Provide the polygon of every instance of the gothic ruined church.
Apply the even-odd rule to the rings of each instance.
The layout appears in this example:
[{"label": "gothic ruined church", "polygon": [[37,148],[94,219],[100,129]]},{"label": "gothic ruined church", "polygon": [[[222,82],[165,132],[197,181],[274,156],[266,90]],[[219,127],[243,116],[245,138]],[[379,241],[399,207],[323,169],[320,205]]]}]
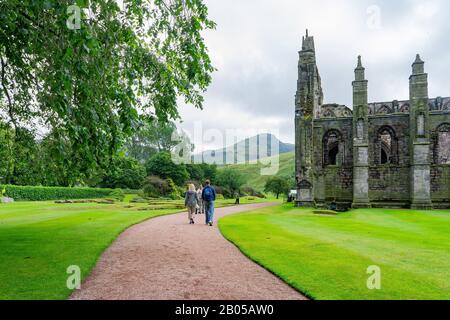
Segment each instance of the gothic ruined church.
[{"label": "gothic ruined church", "polygon": [[438,208],[450,208],[450,98],[437,97],[431,100],[428,96],[428,77],[424,69],[424,63],[418,54],[412,66],[412,74],[410,78],[410,99],[406,101],[395,100],[391,102],[368,103],[368,82],[365,78],[365,70],[359,56],[353,83],[353,111],[344,105],[323,103],[323,93],[315,55],[314,38],[305,34],[299,59],[295,122],[296,126],[296,162],[297,202],[298,206],[314,206],[325,209],[332,201],[342,206],[357,208],[382,207],[392,207],[425,209]]}]

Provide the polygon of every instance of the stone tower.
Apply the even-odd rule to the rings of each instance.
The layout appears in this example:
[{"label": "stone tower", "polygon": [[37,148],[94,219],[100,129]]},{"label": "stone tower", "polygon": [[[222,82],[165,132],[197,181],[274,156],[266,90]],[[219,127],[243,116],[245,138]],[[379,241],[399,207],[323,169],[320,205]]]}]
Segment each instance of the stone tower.
[{"label": "stone tower", "polygon": [[424,67],[424,63],[418,54],[412,66],[412,74],[410,77],[410,101],[411,105],[410,118],[410,146],[411,168],[411,209],[428,209],[432,208],[430,180],[431,180],[430,173],[431,158],[430,155],[430,139],[428,95],[428,76],[425,72]]},{"label": "stone tower", "polygon": [[371,207],[369,197],[369,138],[368,107],[368,82],[365,78],[365,70],[362,65],[361,56],[359,56],[357,67],[355,70],[355,81],[352,83],[353,87],[353,208],[367,208]]},{"label": "stone tower", "polygon": [[297,192],[297,204],[300,206],[310,206],[314,205],[314,196],[313,183],[314,179],[313,172],[313,119],[320,114],[320,108],[323,102],[323,93],[321,85],[321,79],[317,68],[315,51],[314,38],[309,36],[306,30],[306,36],[302,40],[302,49],[299,53],[298,75],[297,90],[295,101],[296,109],[295,125],[296,131],[296,170]]}]

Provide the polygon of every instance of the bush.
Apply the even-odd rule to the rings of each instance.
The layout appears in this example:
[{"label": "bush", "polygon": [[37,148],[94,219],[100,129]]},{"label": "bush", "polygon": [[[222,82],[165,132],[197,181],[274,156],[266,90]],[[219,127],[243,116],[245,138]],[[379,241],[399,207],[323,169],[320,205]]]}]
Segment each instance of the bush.
[{"label": "bush", "polygon": [[122,189],[124,193],[124,194],[129,195],[138,195],[142,194],[143,190],[139,189],[140,190],[128,189]]},{"label": "bush", "polygon": [[190,180],[185,183],[186,185],[193,184],[197,190],[200,186],[201,184],[202,183],[196,180]]},{"label": "bush", "polygon": [[168,193],[169,189],[169,186],[167,181],[160,178],[161,177],[153,176],[148,176],[145,181],[143,190],[145,196],[158,198],[159,197],[164,196]]},{"label": "bush", "polygon": [[216,200],[224,200],[225,198],[223,194],[218,194],[217,192],[216,196]]},{"label": "bush", "polygon": [[166,152],[161,152],[150,158],[146,165],[147,174],[160,177],[164,179],[171,178],[177,185],[181,185],[185,183],[190,178],[185,165],[178,165],[173,162],[171,158],[171,154]]},{"label": "bush", "polygon": [[181,199],[181,194],[179,188],[175,185],[174,181],[170,178],[164,180],[159,177],[155,176],[149,176],[146,180],[144,187],[144,192],[145,196],[155,198],[167,197],[174,200],[178,200]]},{"label": "bush", "polygon": [[232,192],[227,188],[219,186],[214,186],[214,188],[216,192],[216,194],[221,194],[226,198],[232,198],[233,196]]},{"label": "bush", "polygon": [[109,189],[85,188],[52,187],[26,186],[0,185],[0,189],[5,189],[5,196],[11,197],[16,201],[41,201],[54,200],[77,199],[92,199],[109,197],[113,190]]},{"label": "bush", "polygon": [[108,171],[102,180],[99,186],[109,188],[138,189],[142,187],[142,184],[146,176],[146,171],[144,166],[140,164],[137,160],[130,158],[120,157],[115,159],[110,166]]},{"label": "bush", "polygon": [[241,194],[241,195],[246,196],[258,196],[259,192],[257,192],[254,188],[247,186],[240,188]]},{"label": "bush", "polygon": [[123,202],[125,197],[125,195],[121,188],[115,188],[110,195],[110,197],[121,202]]},{"label": "bush", "polygon": [[167,183],[169,188],[168,193],[167,195],[173,200],[178,200],[182,198],[181,195],[180,191],[171,178],[169,178],[165,180]]}]

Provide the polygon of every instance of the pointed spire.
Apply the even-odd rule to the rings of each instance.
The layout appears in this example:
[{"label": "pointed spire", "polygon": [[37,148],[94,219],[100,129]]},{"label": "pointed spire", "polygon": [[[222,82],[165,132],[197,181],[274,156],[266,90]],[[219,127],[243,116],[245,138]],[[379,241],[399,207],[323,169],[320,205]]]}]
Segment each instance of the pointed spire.
[{"label": "pointed spire", "polygon": [[415,61],[413,62],[412,69],[412,73],[413,75],[422,74],[425,72],[424,64],[425,64],[423,60],[421,58],[419,54],[417,54],[416,57]]},{"label": "pointed spire", "polygon": [[307,51],[305,50],[310,50],[315,51],[314,40],[315,39],[311,36],[309,36],[309,31],[310,30],[306,29],[306,36],[304,37],[302,37],[302,50]]},{"label": "pointed spire", "polygon": [[421,59],[420,54],[417,54],[416,57],[416,59],[414,63],[416,64],[420,63],[424,63],[425,62]]},{"label": "pointed spire", "polygon": [[357,68],[363,68],[362,63],[362,58],[360,54],[358,57],[358,61]]},{"label": "pointed spire", "polygon": [[365,79],[365,69],[362,64],[362,59],[360,54],[358,57],[358,59],[357,66],[355,70],[355,80],[358,81],[364,81]]}]

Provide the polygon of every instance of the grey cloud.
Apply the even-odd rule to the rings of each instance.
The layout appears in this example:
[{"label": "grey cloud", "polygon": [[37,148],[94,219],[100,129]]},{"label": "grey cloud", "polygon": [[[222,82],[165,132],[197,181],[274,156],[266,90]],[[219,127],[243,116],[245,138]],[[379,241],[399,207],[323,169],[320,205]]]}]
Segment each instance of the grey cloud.
[{"label": "grey cloud", "polygon": [[[191,127],[193,121],[203,120],[205,128],[211,127],[223,130],[235,126],[245,126],[255,128],[271,117],[277,118],[282,142],[294,142],[293,114],[297,75],[298,51],[301,45],[301,38],[307,27],[315,38],[318,64],[322,78],[326,102],[336,102],[352,106],[352,83],[357,54],[362,54],[369,82],[369,98],[374,101],[405,99],[408,94],[408,79],[415,54],[419,52],[423,55],[430,78],[430,95],[450,96],[450,88],[445,93],[450,64],[448,39],[450,2],[442,0],[408,0],[390,1],[386,0],[348,1],[321,0],[317,1],[279,0],[229,0],[225,1],[207,0],[211,16],[218,24],[218,29],[207,33],[206,38],[213,59],[219,69],[214,75],[213,82],[206,96],[205,111],[196,111],[189,107],[182,107],[183,128]],[[367,8],[372,5],[378,5],[381,11],[381,30],[371,30],[367,25]],[[219,113],[220,119],[215,118]]]}]

